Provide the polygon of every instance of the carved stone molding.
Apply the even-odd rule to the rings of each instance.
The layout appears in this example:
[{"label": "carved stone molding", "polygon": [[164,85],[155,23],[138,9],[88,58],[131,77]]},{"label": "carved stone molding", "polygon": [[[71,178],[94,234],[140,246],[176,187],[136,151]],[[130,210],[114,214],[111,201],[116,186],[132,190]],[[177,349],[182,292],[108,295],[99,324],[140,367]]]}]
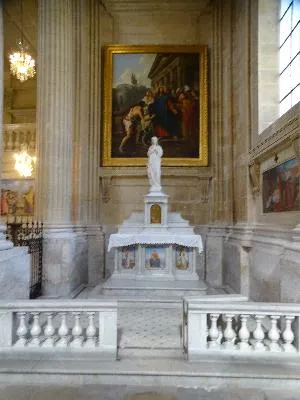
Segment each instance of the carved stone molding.
[{"label": "carved stone molding", "polygon": [[249,165],[250,183],[251,181],[252,191],[254,193],[258,193],[260,190],[260,163],[259,163],[256,161]]},{"label": "carved stone molding", "polygon": [[294,138],[293,142],[293,146],[295,153],[296,156],[299,160],[300,158],[300,136],[298,136]]}]

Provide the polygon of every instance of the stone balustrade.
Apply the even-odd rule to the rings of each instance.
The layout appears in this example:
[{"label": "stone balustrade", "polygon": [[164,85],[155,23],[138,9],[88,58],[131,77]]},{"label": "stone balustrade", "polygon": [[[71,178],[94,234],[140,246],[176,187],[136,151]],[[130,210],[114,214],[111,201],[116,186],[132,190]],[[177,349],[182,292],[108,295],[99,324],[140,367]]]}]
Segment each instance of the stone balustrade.
[{"label": "stone balustrade", "polygon": [[297,355],[300,351],[299,335],[300,307],[295,304],[273,303],[264,303],[239,301],[238,297],[231,299],[220,296],[214,300],[207,297],[203,299],[185,299],[184,306],[184,316],[183,343],[189,359],[196,359],[204,353],[215,352],[234,355],[251,354],[258,356],[262,351],[267,356],[277,353],[289,355]]},{"label": "stone balustrade", "polygon": [[4,151],[20,151],[24,147],[34,152],[36,145],[36,123],[24,123],[20,124],[4,124]]},{"label": "stone balustrade", "polygon": [[69,300],[36,300],[32,301],[28,301],[0,302],[0,351],[11,350],[20,350],[30,351],[37,349],[40,351],[45,351],[53,349],[58,350],[86,351],[89,350],[103,352],[116,358],[117,348],[117,301]]}]

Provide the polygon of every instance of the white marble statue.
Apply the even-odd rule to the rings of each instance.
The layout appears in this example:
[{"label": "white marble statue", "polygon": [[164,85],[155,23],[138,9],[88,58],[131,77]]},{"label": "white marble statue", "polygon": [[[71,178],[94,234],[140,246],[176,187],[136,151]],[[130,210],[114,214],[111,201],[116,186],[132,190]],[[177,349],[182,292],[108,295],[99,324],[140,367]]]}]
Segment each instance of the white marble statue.
[{"label": "white marble statue", "polygon": [[151,143],[152,143],[148,150],[147,157],[148,155],[148,162],[147,169],[149,181],[151,186],[150,191],[150,192],[154,192],[161,191],[161,158],[163,154],[163,152],[162,148],[158,143],[158,138],[154,136],[151,139]]}]

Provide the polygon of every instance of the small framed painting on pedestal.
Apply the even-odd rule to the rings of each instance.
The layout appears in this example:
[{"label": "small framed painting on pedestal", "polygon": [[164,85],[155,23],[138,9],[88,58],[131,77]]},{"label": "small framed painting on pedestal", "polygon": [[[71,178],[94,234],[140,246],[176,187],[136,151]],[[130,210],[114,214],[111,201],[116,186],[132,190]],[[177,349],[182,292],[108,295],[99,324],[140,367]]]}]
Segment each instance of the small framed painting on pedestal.
[{"label": "small framed painting on pedestal", "polygon": [[135,268],[136,264],[136,249],[134,246],[131,246],[127,247],[123,247],[120,252],[120,262],[121,270],[131,270]]},{"label": "small framed painting on pedestal", "polygon": [[191,250],[185,247],[179,246],[177,246],[175,250],[175,258],[176,268],[179,270],[188,270],[190,267],[191,261],[190,263]]},{"label": "small framed painting on pedestal", "polygon": [[146,269],[155,270],[161,270],[166,268],[166,253],[165,255],[166,249],[163,247],[146,247],[145,250],[145,267]]}]

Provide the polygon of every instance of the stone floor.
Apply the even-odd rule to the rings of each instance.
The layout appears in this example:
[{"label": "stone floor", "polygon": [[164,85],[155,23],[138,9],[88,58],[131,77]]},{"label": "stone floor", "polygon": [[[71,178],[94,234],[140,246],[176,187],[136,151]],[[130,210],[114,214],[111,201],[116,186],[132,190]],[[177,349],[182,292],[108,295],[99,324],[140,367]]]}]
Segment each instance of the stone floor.
[{"label": "stone floor", "polygon": [[18,385],[10,386],[0,385],[0,400],[299,400],[300,392],[283,391],[276,391],[272,390],[264,391],[257,389],[239,389],[232,387],[212,390],[208,390],[204,388],[172,388],[150,387],[124,386],[100,385],[68,386],[43,385],[30,386]]}]

